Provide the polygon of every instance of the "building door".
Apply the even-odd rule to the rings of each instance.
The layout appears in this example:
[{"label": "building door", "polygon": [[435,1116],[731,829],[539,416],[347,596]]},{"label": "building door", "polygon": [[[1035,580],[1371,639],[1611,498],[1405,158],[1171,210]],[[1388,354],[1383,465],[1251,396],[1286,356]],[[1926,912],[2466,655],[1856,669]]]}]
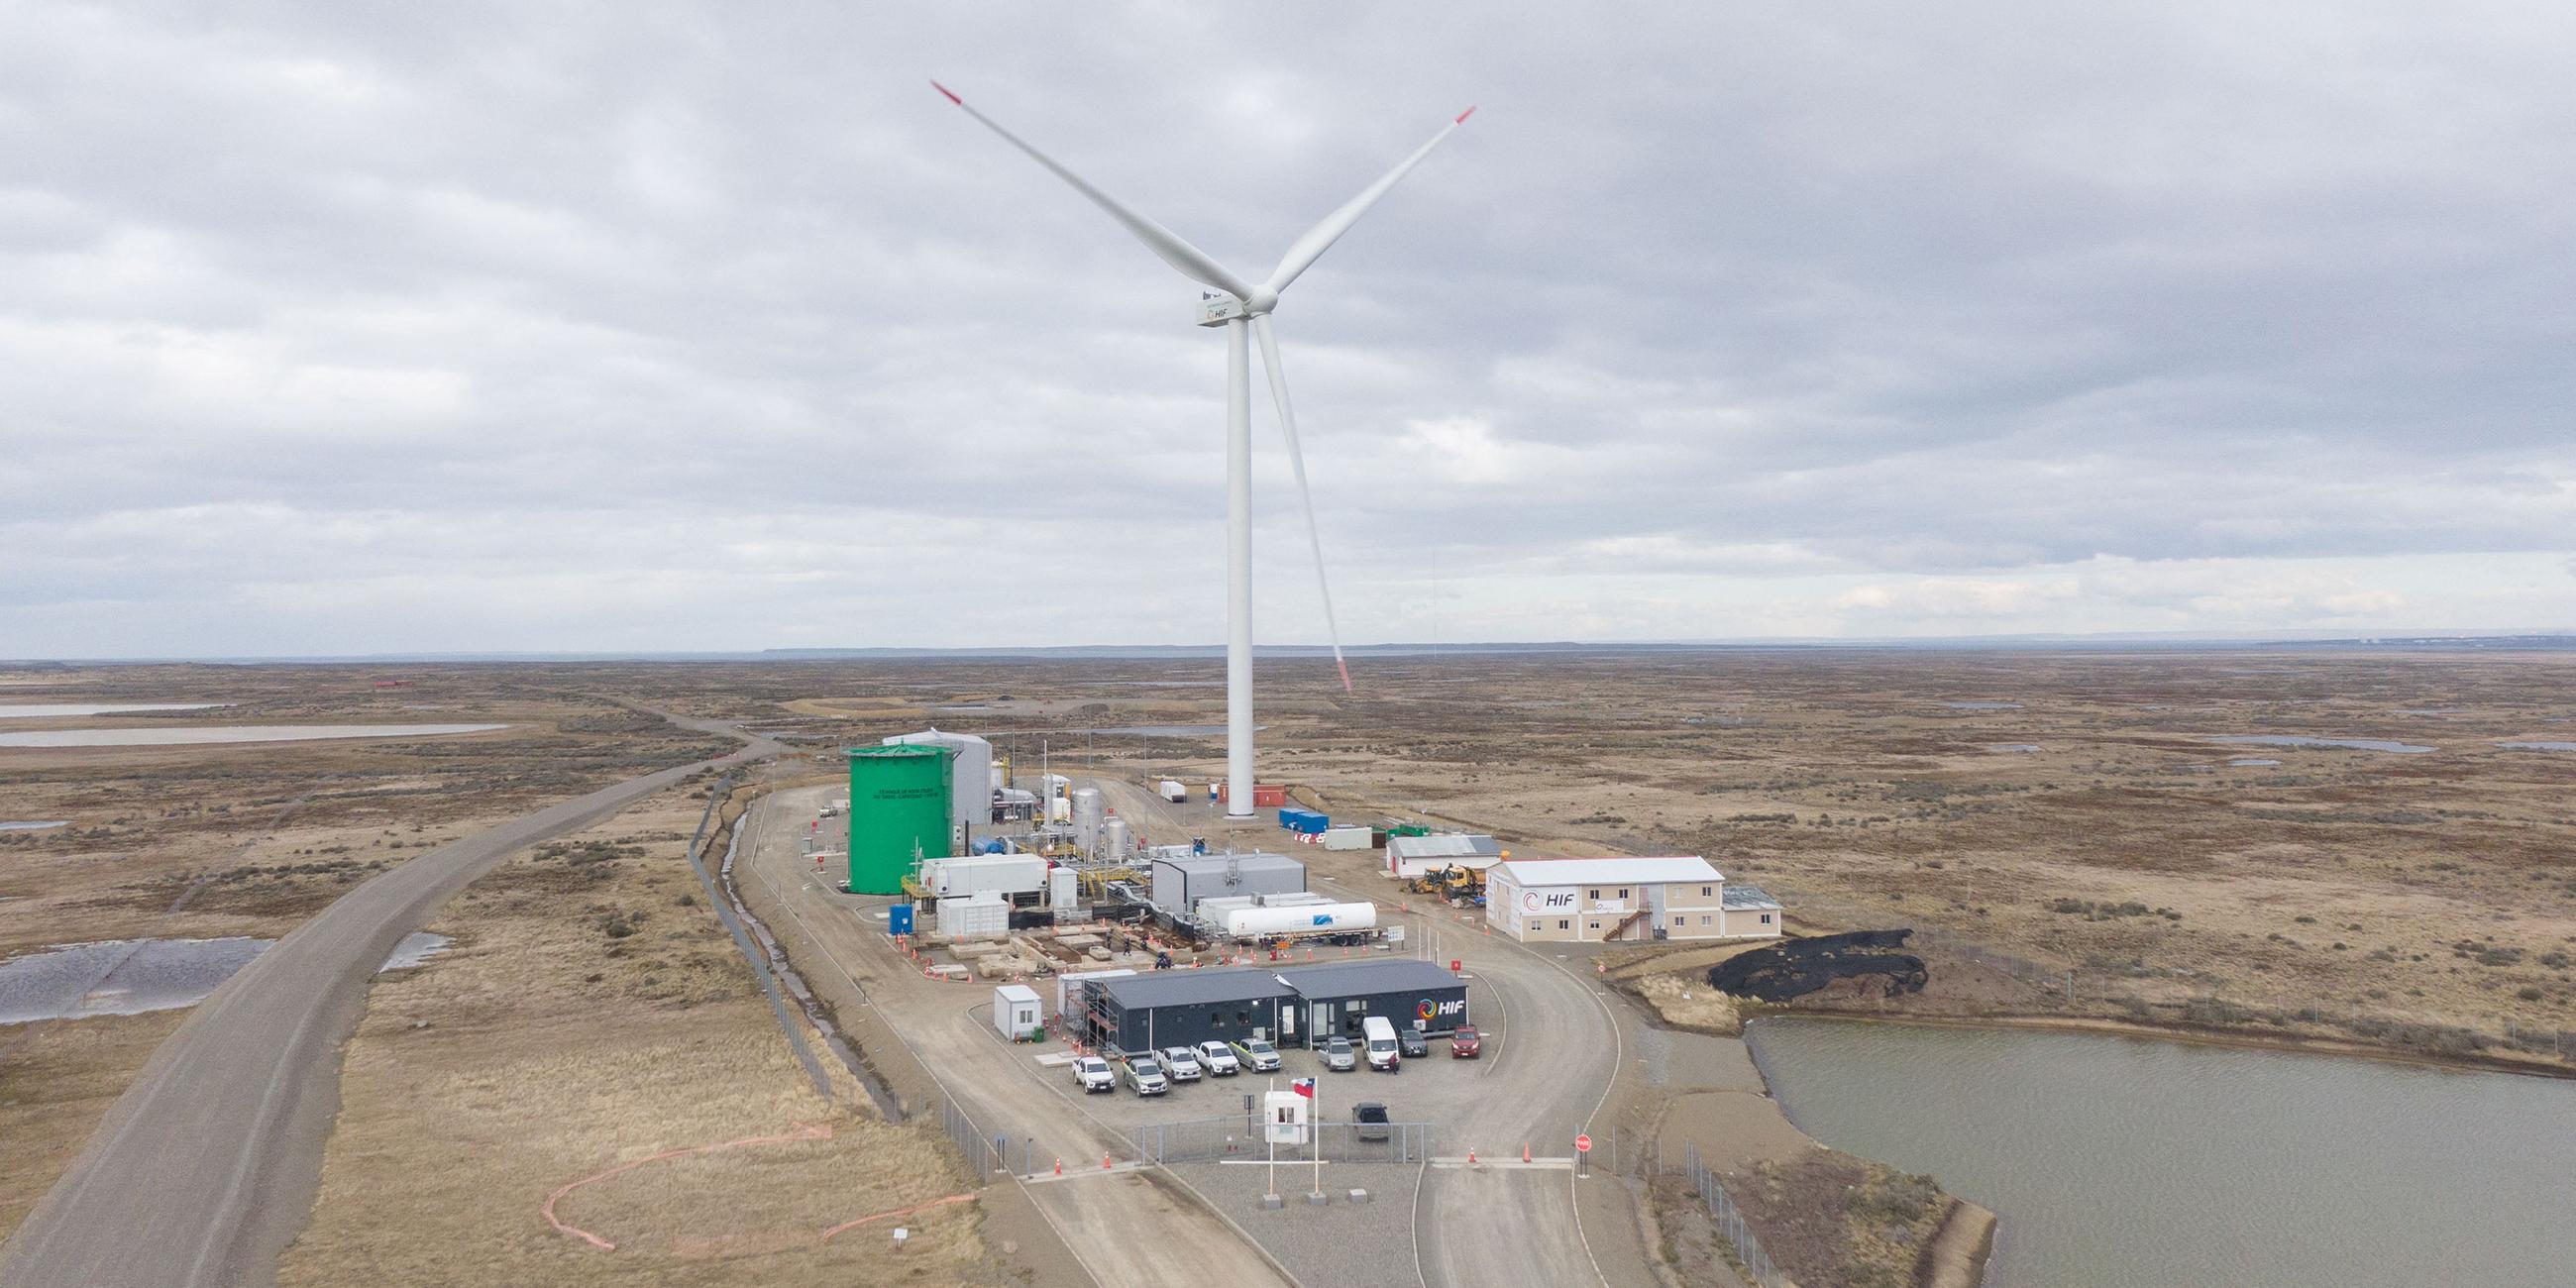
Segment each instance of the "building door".
[{"label": "building door", "polygon": [[1311,1022],[1309,1037],[1309,1045],[1319,1045],[1333,1034],[1333,1009],[1331,1004],[1326,1002],[1312,1003],[1310,1016]]},{"label": "building door", "polygon": [[1667,928],[1666,907],[1667,885],[1656,884],[1643,888],[1650,911],[1648,920],[1651,938],[1663,938]]}]

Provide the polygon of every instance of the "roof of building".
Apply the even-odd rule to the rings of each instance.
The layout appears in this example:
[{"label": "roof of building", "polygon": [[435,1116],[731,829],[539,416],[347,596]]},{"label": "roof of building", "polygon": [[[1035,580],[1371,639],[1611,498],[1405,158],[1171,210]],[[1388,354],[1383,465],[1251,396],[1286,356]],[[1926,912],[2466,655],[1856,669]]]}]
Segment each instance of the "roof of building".
[{"label": "roof of building", "polygon": [[1289,997],[1330,998],[1464,986],[1465,980],[1434,963],[1417,959],[1336,962],[1297,966],[1162,970],[1101,980],[1097,985],[1125,1009],[1254,1001]]},{"label": "roof of building", "polygon": [[1695,856],[1512,860],[1495,865],[1491,871],[1511,884],[1522,887],[1609,883],[1656,884],[1696,881],[1714,883],[1722,880],[1721,874],[1703,858]]},{"label": "roof of building", "polygon": [[1260,870],[1274,870],[1284,867],[1304,868],[1302,861],[1287,855],[1263,852],[1244,852],[1231,854],[1214,853],[1153,858],[1152,863],[1170,865],[1190,874],[1222,872],[1231,860],[1242,868]]},{"label": "roof of building", "polygon": [[1387,849],[1391,858],[1416,858],[1498,856],[1502,853],[1500,845],[1492,836],[1480,834],[1435,834],[1422,836],[1392,836],[1387,839]]},{"label": "roof of building", "polygon": [[1014,1001],[1033,1002],[1039,1000],[1035,990],[1025,985],[1017,984],[1005,984],[996,987],[996,995],[1005,999]]},{"label": "roof of building", "polygon": [[1283,968],[1279,972],[1299,993],[1307,998],[1344,996],[1463,986],[1467,981],[1432,962],[1418,959],[1392,959],[1325,963]]},{"label": "roof of building", "polygon": [[1725,887],[1722,892],[1722,907],[1731,910],[1780,910],[1782,906],[1759,887],[1751,885],[1733,884]]},{"label": "roof of building", "polygon": [[1163,970],[1101,980],[1096,985],[1125,1009],[1262,1000],[1289,997],[1295,994],[1266,969],[1234,968]]}]

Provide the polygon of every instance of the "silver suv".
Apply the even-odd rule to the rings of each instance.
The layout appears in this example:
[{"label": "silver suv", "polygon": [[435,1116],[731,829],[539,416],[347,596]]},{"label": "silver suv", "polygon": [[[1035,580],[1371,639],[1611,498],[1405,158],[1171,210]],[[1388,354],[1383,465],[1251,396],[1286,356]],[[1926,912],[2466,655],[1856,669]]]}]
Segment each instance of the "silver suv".
[{"label": "silver suv", "polygon": [[1336,1036],[1329,1039],[1321,1050],[1322,1062],[1327,1070],[1338,1072],[1351,1071],[1355,1069],[1357,1061],[1355,1050],[1347,1037]]}]

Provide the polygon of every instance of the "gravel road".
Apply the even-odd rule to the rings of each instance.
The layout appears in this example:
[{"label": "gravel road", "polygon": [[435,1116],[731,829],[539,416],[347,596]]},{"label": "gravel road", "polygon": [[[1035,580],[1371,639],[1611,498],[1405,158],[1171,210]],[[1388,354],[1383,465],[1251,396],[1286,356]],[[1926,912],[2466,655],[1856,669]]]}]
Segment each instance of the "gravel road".
[{"label": "gravel road", "polygon": [[[316,1190],[323,1148],[336,1109],[341,1046],[363,1013],[369,980],[395,945],[463,887],[516,851],[582,829],[708,766],[701,762],[631,779],[419,855],[345,894],[217,989],[157,1051],[95,1131],[84,1151],[0,1251],[0,1286],[50,1288],[80,1285],[264,1285],[274,1283],[277,1255],[304,1225]],[[720,765],[762,758],[781,748],[755,739]],[[666,717],[697,731],[744,737],[729,725]]]}]

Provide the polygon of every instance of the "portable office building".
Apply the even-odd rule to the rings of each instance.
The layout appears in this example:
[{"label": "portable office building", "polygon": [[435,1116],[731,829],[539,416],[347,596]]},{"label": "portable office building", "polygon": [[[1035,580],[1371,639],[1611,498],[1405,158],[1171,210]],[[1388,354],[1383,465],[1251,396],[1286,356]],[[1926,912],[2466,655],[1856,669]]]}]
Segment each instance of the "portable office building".
[{"label": "portable office building", "polygon": [[1467,981],[1427,961],[1400,960],[1342,962],[1271,969],[1257,967],[1158,972],[1089,982],[1084,1023],[1095,1042],[1123,1053],[1205,1041],[1261,1037],[1277,1043],[1314,1045],[1331,1036],[1357,1036],[1366,1017],[1380,1016],[1400,1027],[1442,1035],[1469,1021]]},{"label": "portable office building", "polygon": [[1020,984],[1006,984],[995,988],[993,997],[992,1022],[997,1032],[1006,1039],[1016,1041],[1028,1034],[1043,1029],[1040,998],[1035,990]]}]

